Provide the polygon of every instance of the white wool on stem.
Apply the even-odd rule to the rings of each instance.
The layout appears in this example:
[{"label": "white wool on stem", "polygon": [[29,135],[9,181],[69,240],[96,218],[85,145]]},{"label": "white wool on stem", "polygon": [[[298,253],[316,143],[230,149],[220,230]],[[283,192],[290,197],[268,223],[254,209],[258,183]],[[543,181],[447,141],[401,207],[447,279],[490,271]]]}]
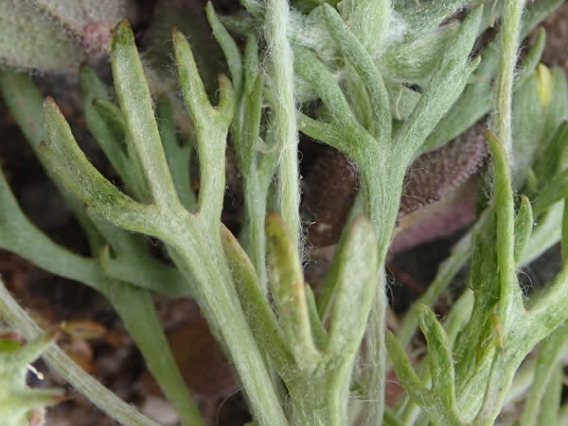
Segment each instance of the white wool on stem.
[{"label": "white wool on stem", "polygon": [[298,137],[296,112],[294,96],[294,79],[293,56],[287,37],[290,13],[289,6],[286,0],[268,0],[266,7],[266,21],[265,34],[271,67],[271,71],[275,96],[273,108],[275,114],[277,140],[280,147],[279,171],[278,182],[279,192],[280,212],[295,241],[298,242],[300,234],[299,204],[300,200],[298,164]]}]

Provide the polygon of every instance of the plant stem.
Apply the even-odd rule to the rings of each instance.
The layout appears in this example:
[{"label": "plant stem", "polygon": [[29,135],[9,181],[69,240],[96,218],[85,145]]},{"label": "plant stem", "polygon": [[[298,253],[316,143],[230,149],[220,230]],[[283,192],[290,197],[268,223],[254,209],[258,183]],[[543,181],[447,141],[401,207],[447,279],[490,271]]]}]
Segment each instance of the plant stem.
[{"label": "plant stem", "polygon": [[209,218],[191,217],[185,219],[176,226],[177,235],[171,238],[170,243],[176,254],[174,260],[182,272],[195,276],[197,299],[211,327],[214,334],[220,335],[228,350],[233,363],[249,399],[259,425],[274,426],[287,426],[287,422],[263,358],[242,310],[223,252],[220,236],[220,229],[212,236],[209,228],[204,222]]},{"label": "plant stem", "polygon": [[369,320],[367,335],[367,351],[365,364],[372,367],[367,367],[365,373],[367,382],[366,385],[366,399],[370,402],[364,416],[363,426],[371,426],[380,424],[384,414],[384,402],[386,382],[385,380],[387,372],[387,359],[385,339],[386,321],[386,315],[388,304],[385,287],[386,279],[384,268],[379,269],[378,285]]},{"label": "plant stem", "polygon": [[319,376],[315,374],[309,376],[309,379],[304,378],[288,384],[291,397],[294,404],[294,420],[293,425],[298,426],[342,426],[345,424],[346,414],[342,406],[341,400],[343,396],[337,388],[338,383],[330,383],[325,376]]},{"label": "plant stem", "polygon": [[501,57],[498,74],[496,91],[497,97],[496,120],[496,133],[498,138],[502,143],[509,158],[512,156],[512,134],[511,121],[512,109],[511,107],[515,65],[517,60],[517,53],[519,45],[519,37],[521,26],[521,17],[525,0],[506,0],[505,5],[505,10],[501,32]]},{"label": "plant stem", "polygon": [[292,53],[287,37],[287,32],[289,16],[289,7],[286,0],[269,0],[267,4],[265,21],[266,25],[265,31],[271,59],[274,90],[274,109],[277,137],[280,148],[279,175],[278,186],[280,202],[280,212],[296,243],[299,243],[301,228],[299,213],[300,192],[299,188],[298,153],[298,140],[296,110],[294,99],[294,61]]}]

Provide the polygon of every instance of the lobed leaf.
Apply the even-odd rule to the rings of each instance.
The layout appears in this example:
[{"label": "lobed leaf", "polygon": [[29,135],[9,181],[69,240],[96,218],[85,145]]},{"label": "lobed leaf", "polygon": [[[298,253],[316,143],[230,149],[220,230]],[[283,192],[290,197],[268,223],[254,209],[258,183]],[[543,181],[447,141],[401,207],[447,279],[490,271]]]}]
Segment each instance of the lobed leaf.
[{"label": "lobed leaf", "polygon": [[178,204],[174,186],[167,164],[153,110],[151,97],[130,26],[126,21],[122,21],[116,28],[113,38],[111,51],[113,76],[118,100],[124,115],[129,137],[136,150],[137,156],[148,182],[149,187],[156,203],[161,206]]},{"label": "lobed leaf", "polygon": [[483,9],[482,5],[471,11],[460,27],[453,44],[449,47],[444,55],[439,69],[435,73],[411,115],[396,133],[394,142],[397,153],[405,158],[412,158],[421,147],[430,133],[462,92],[471,74],[479,63],[479,59],[468,63],[468,58],[476,37]]},{"label": "lobed leaf", "polygon": [[153,207],[139,204],[121,192],[100,174],[89,162],[74,139],[69,126],[53,99],[47,98],[44,104],[44,118],[46,133],[46,143],[40,147],[40,155],[47,166],[68,189],[79,199],[96,209],[106,218],[117,225],[126,229],[154,235],[159,228]]},{"label": "lobed leaf", "polygon": [[337,12],[330,6],[324,5],[324,15],[331,35],[343,55],[351,64],[359,75],[368,94],[375,124],[373,127],[373,136],[378,137],[384,145],[390,141],[392,130],[392,121],[389,103],[388,94],[382,77],[369,54],[353,33],[346,29],[345,24]]}]

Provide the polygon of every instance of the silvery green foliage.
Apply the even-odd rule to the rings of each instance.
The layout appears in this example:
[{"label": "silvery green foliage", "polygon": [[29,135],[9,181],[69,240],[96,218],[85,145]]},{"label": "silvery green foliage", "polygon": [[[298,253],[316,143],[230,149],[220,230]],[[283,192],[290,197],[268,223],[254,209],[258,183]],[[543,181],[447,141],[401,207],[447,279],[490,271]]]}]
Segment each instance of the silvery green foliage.
[{"label": "silvery green foliage", "polygon": [[113,27],[123,17],[131,6],[131,0],[0,0],[0,63],[18,68],[33,69],[41,71],[65,70],[75,67],[85,58],[85,52],[101,52],[106,48]]},{"label": "silvery green foliage", "polygon": [[[397,100],[397,105],[405,103],[416,97],[416,91],[403,88],[400,83],[425,85],[438,65],[436,58],[440,57],[447,45],[455,36],[456,31],[460,24],[459,20],[450,20],[442,26],[438,26],[443,20],[470,3],[464,1],[440,1],[438,6],[419,6],[413,2],[403,7],[395,2],[394,8],[390,1],[359,1],[345,0],[338,3],[338,8],[345,21],[345,25],[351,30],[374,60],[377,67],[381,70],[392,97]],[[292,24],[289,29],[290,38],[296,43],[311,49],[332,69],[339,80],[349,82],[348,70],[342,61],[336,45],[331,41],[322,21],[323,6],[318,6],[306,14],[293,14]],[[300,99],[309,100],[302,97],[305,91],[301,90]],[[416,22],[421,22],[417,27]]]},{"label": "silvery green foliage", "polygon": [[[157,120],[132,31],[125,20],[114,29],[111,50],[115,97],[87,66],[80,71],[88,126],[124,182],[124,192],[99,173],[82,152],[55,101],[49,97],[41,106],[40,95],[27,77],[10,72],[0,74],[2,93],[51,178],[56,182],[87,233],[94,257],[78,256],[53,243],[25,218],[4,179],[0,179],[0,246],[15,251],[54,273],[76,279],[102,292],[118,311],[164,390],[189,425],[203,423],[171,359],[148,291],[194,297],[235,367],[257,423],[264,426],[311,425],[344,426],[350,413],[368,426],[386,420],[394,424],[432,421],[435,425],[492,424],[501,409],[524,357],[545,338],[537,383],[524,417],[530,422],[544,395],[558,393],[558,383],[549,380],[561,350],[556,340],[568,318],[567,265],[542,294],[526,301],[514,272],[547,232],[540,232],[568,192],[568,173],[564,168],[567,125],[552,105],[565,109],[565,77],[540,68],[536,81],[532,74],[542,50],[543,34],[529,54],[515,87],[512,72],[502,72],[517,55],[515,41],[504,48],[498,42],[471,59],[472,48],[490,20],[487,11],[461,0],[443,0],[420,5],[410,1],[293,2],[299,10],[290,10],[285,0],[243,2],[252,15],[232,24],[246,36],[244,54],[209,4],[206,12],[215,37],[225,54],[231,79],[223,75],[218,80],[219,102],[210,100],[189,44],[179,30],[173,30],[174,53],[183,99],[193,123],[200,170],[198,195],[189,186],[189,147],[177,142],[172,107],[165,98],[158,99]],[[441,144],[496,106],[500,133],[487,133],[493,161],[492,199],[486,199],[476,227],[458,245],[421,301],[406,317],[398,338],[386,331],[385,261],[396,221],[407,168],[419,154]],[[346,154],[357,166],[360,176],[363,219],[355,217],[344,231],[319,295],[314,294],[303,278],[298,203],[297,125],[304,133]],[[511,173],[505,137],[511,131],[510,104],[513,89],[518,91],[520,118],[534,105],[547,126],[527,130],[517,125],[515,139],[540,139],[524,192],[515,210]],[[229,130],[233,136],[238,168],[243,177],[246,219],[239,240],[220,222],[225,188],[225,151]],[[469,286],[442,324],[429,307],[471,256]],[[388,350],[406,394],[392,412],[384,406]],[[427,339],[429,357],[413,367],[403,350],[418,325]],[[144,235],[160,239],[176,267],[166,265],[149,256]],[[542,0],[527,10],[526,31],[557,4],[558,0]],[[562,227],[554,214],[552,229],[563,234],[563,252],[568,253],[568,219]],[[295,102],[318,99],[318,108],[295,112]],[[518,16],[523,4],[510,0],[504,16]],[[463,21],[445,22],[462,7],[467,9]],[[509,30],[512,41],[518,39],[520,19],[516,20]],[[493,79],[509,89],[494,97]],[[358,404],[349,396],[356,388],[365,404]],[[362,340],[366,334],[364,362],[359,359]],[[118,406],[101,407],[117,418]],[[269,198],[271,187],[278,193],[276,203]],[[266,213],[272,203],[280,213]]]},{"label": "silvery green foliage", "polygon": [[387,32],[392,10],[391,0],[343,0],[338,4],[338,8],[346,24],[369,52],[373,57],[380,50],[382,43],[382,39]]},{"label": "silvery green foliage", "polygon": [[[560,69],[549,69],[543,65],[539,65],[538,69],[525,82],[514,97],[513,117],[514,123],[513,168],[512,170],[515,187],[520,188],[524,183],[527,169],[533,162],[536,153],[540,154],[542,163],[543,148],[553,137],[560,124],[568,115],[568,91],[565,73]],[[566,163],[559,167],[565,168]]]},{"label": "silvery green foliage", "polygon": [[56,333],[50,333],[21,345],[17,341],[4,338],[0,339],[0,418],[5,426],[25,426],[29,425],[40,426],[44,424],[45,408],[62,400],[63,396],[61,390],[39,390],[29,388],[26,384],[26,378],[30,369],[30,364],[38,358],[56,338]]}]

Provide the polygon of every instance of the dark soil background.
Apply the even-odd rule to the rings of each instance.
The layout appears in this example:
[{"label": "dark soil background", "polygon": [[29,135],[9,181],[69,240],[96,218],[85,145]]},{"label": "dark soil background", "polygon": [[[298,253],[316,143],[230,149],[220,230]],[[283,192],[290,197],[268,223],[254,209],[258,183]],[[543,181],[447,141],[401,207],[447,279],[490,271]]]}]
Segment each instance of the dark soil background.
[{"label": "dark soil background", "polygon": [[[123,399],[136,405],[163,424],[176,424],[175,414],[161,396],[146,369],[142,358],[125,331],[120,321],[102,296],[82,285],[50,275],[24,260],[6,251],[0,251],[0,273],[9,289],[44,327],[65,321],[79,331],[64,335],[59,342],[80,364]],[[156,304],[174,352],[189,386],[193,391],[208,422],[213,425],[241,425],[250,420],[246,405],[230,368],[208,330],[194,302],[156,296]],[[302,215],[307,222],[316,222],[308,228],[307,234],[312,260],[307,264],[306,275],[310,284],[317,284],[325,272],[333,246],[337,240],[351,203],[356,182],[356,174],[347,161],[336,152],[308,140],[301,140],[303,188]],[[0,102],[0,162],[14,192],[26,214],[45,232],[59,243],[79,253],[88,254],[86,239],[54,187],[44,173],[4,105]],[[451,229],[438,229],[437,234],[451,234],[419,245],[407,244],[405,249],[392,255],[389,262],[391,303],[394,312],[400,314],[421,294],[435,274],[438,264],[448,256],[450,248],[464,231],[455,231],[455,226]],[[38,76],[37,81],[44,93],[55,98],[72,125],[76,138],[98,168],[111,178],[113,173],[85,127],[76,77],[68,75]],[[37,387],[59,386],[67,389],[71,399],[49,410],[47,424],[52,426],[109,425],[116,424],[54,374],[49,374],[45,380],[30,379]],[[542,61],[549,65],[556,65],[568,70],[568,2],[545,23],[548,45]],[[234,232],[238,231],[242,215],[242,197],[236,173],[229,167],[226,211],[223,219]],[[558,269],[560,261],[556,247],[527,269],[524,279],[530,286],[545,281]],[[134,29],[142,48],[147,42],[147,33],[157,13],[156,6],[159,0],[140,1]],[[186,14],[203,18],[204,0],[168,0],[169,6]],[[214,2],[218,13],[229,14],[239,8],[236,0],[219,0]],[[451,303],[452,295],[450,291],[438,308],[442,315]],[[97,64],[103,74],[109,75],[108,63],[104,59]],[[40,360],[36,368],[44,372],[49,370]],[[394,315],[392,327],[397,326]]]}]

